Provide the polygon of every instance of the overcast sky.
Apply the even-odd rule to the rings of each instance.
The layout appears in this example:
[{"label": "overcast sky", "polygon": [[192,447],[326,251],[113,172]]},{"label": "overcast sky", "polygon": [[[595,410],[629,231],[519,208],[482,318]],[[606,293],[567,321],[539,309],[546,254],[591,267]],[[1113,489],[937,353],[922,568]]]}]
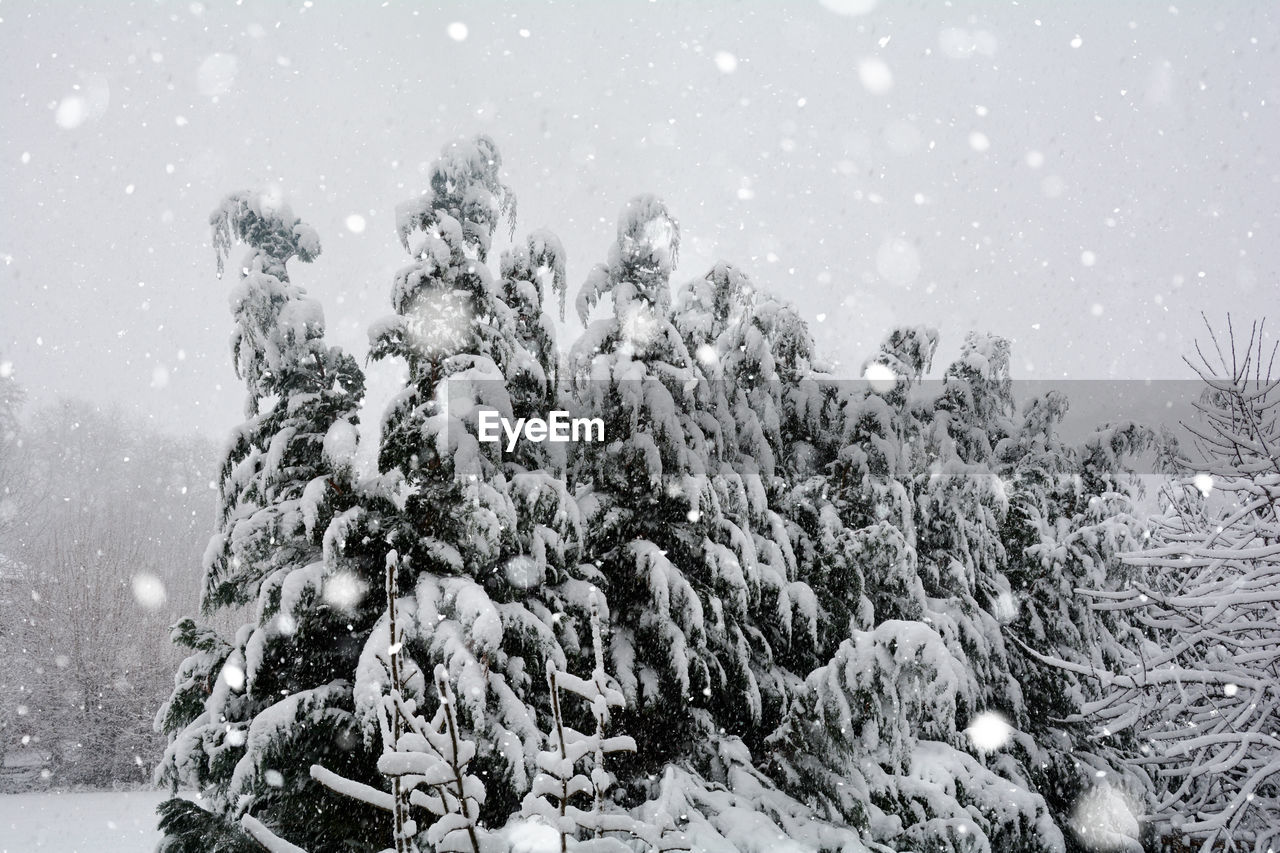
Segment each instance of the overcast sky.
[{"label": "overcast sky", "polygon": [[[496,138],[519,203],[518,233],[546,225],[561,235],[568,251],[571,294],[608,248],[619,207],[638,191],[661,194],[682,223],[683,243],[677,284],[725,258],[800,306],[822,348],[851,376],[892,324],[930,324],[943,333],[936,376],[972,328],[1013,338],[1015,377],[1182,377],[1179,359],[1202,328],[1199,314],[1280,317],[1276,272],[1280,267],[1280,8],[1273,2],[982,2],[600,2],[427,4],[405,2],[0,2],[0,356],[37,402],[63,393],[122,403],[176,432],[198,429],[218,438],[241,416],[242,393],[230,366],[228,283],[216,280],[207,217],[225,191],[275,185],[321,234],[323,256],[292,274],[323,302],[332,339],[364,358],[368,323],[387,313],[391,276],[408,261],[394,236],[394,206],[422,190],[426,166],[449,139],[482,131]],[[373,406],[380,408],[391,377],[375,375]]]}]

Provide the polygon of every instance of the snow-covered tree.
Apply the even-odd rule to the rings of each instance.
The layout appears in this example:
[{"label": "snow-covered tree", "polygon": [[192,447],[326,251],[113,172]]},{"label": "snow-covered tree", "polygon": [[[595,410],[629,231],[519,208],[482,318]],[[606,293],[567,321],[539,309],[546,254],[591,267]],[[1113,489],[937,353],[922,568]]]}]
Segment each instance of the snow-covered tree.
[{"label": "snow-covered tree", "polygon": [[321,253],[318,237],[278,196],[248,191],[230,194],[210,217],[220,276],[234,241],[244,241],[249,247],[230,299],[236,324],[231,343],[237,375],[246,383],[245,423],[234,431],[225,455],[219,487],[222,535],[211,543],[206,565],[205,610],[255,600],[261,581],[277,568],[295,566],[317,552],[315,534],[324,530],[332,497],[342,489],[333,476],[348,475],[357,411],[364,389],[364,377],[353,358],[324,341],[325,326],[321,304],[288,278],[287,264],[293,257],[309,263]]},{"label": "snow-covered tree", "polygon": [[378,482],[370,493],[385,545],[396,550],[413,624],[405,646],[426,671],[442,664],[458,693],[457,722],[479,749],[471,770],[490,792],[481,812],[485,821],[500,821],[517,808],[533,774],[547,698],[541,688],[546,660],[564,668],[568,656],[582,654],[589,583],[580,576],[577,553],[580,530],[578,507],[561,474],[564,465],[528,447],[508,455],[500,444],[478,441],[478,416],[486,408],[509,418],[552,401],[557,357],[543,305],[545,295],[563,288],[564,252],[553,235],[539,231],[505,255],[499,281],[484,262],[501,214],[514,211],[514,194],[501,182],[499,153],[491,140],[481,137],[447,146],[432,168],[428,192],[398,209],[400,235],[413,260],[396,277],[391,298],[396,314],[375,324],[370,333],[373,357],[402,359],[409,369],[406,384],[384,413]]},{"label": "snow-covered tree", "polygon": [[[623,853],[631,849],[615,836],[636,837],[659,849],[670,849],[671,839],[663,839],[661,829],[639,821],[613,807],[606,799],[616,779],[606,766],[605,756],[621,752],[637,752],[635,740],[625,735],[607,735],[611,708],[624,707],[625,699],[605,670],[599,598],[592,590],[591,635],[594,666],[589,680],[556,670],[554,662],[548,662],[547,677],[551,707],[551,724],[546,735],[546,749],[538,753],[539,771],[523,803],[522,816],[539,819],[558,833],[562,853],[568,850],[570,839],[574,839],[574,850]],[[586,702],[595,731],[586,734],[572,727],[570,717],[562,705],[566,692]]]},{"label": "snow-covered tree", "polygon": [[[817,850],[1061,851],[1066,807],[1090,770],[1109,769],[1125,740],[1086,744],[1082,727],[1058,719],[1091,699],[1084,674],[1130,660],[1122,646],[1139,638],[1120,615],[1086,609],[1076,586],[1110,596],[1130,578],[1115,567],[1138,531],[1121,457],[1146,441],[1138,427],[1111,426],[1076,448],[1054,434],[1064,403],[1050,396],[1014,410],[1007,341],[971,334],[934,398],[922,386],[939,341],[932,329],[896,328],[863,365],[868,383],[837,382],[822,365],[800,314],[724,262],[672,294],[680,228],[660,199],[639,195],[625,206],[606,261],[593,267],[575,301],[585,331],[562,360],[545,300],[565,294],[565,249],[544,229],[510,245],[490,269],[497,227],[516,210],[495,143],[483,136],[446,145],[421,196],[399,207],[396,227],[410,262],[394,276],[391,315],[370,328],[371,357],[404,365],[405,381],[384,412],[375,474],[359,481],[351,462],[362,379],[352,360],[324,344],[321,311],[287,276],[287,261],[319,254],[315,234],[275,199],[244,193],[229,197],[213,218],[220,263],[234,238],[251,245],[233,301],[235,365],[250,389],[246,424],[235,432],[222,474],[220,528],[207,554],[205,609],[252,604],[251,621],[228,639],[190,619],[174,635],[191,650],[157,723],[174,738],[159,775],[197,786],[208,809],[174,799],[163,807],[168,849],[323,851],[345,849],[497,851],[522,827],[551,833],[561,850],[712,849],[746,853],[783,840]],[[478,440],[481,412],[526,418],[556,407],[605,421],[604,442],[506,446]],[[1068,679],[1049,674],[1058,657],[1075,667]]]},{"label": "snow-covered tree", "polygon": [[230,301],[236,325],[232,340],[234,363],[247,388],[246,422],[234,431],[221,469],[219,527],[205,555],[204,611],[253,602],[250,620],[226,641],[190,620],[179,624],[173,638],[193,651],[175,677],[175,694],[158,712],[155,725],[172,739],[156,777],[197,789],[206,807],[176,798],[161,806],[168,850],[253,849],[238,820],[245,815],[313,851],[332,849],[345,838],[361,839],[371,830],[365,822],[323,807],[324,793],[304,771],[319,756],[338,756],[352,775],[373,770],[355,746],[351,682],[363,632],[376,616],[363,601],[367,581],[361,576],[364,511],[355,502],[354,461],[357,413],[363,393],[363,375],[351,357],[326,343],[322,309],[286,272],[289,259],[313,260],[321,251],[316,234],[277,197],[244,191],[228,196],[210,218],[220,269],[234,239],[250,246]]},{"label": "snow-covered tree", "polygon": [[795,692],[787,716],[770,740],[770,773],[791,793],[809,792],[824,813],[861,829],[869,838],[893,848],[1058,850],[1064,840],[1029,773],[1028,736],[1007,725],[1024,713],[997,613],[1007,552],[1001,539],[1006,503],[991,442],[1003,434],[1011,402],[1008,395],[1007,346],[982,336],[971,336],[935,400],[917,388],[937,345],[936,332],[906,326],[893,331],[864,367],[865,383],[836,382],[817,374],[797,382],[783,413],[804,450],[787,454],[796,476],[784,504],[802,578],[812,584],[822,611],[822,657]]},{"label": "snow-covered tree", "polygon": [[1156,520],[1146,549],[1125,559],[1149,575],[1126,588],[1092,593],[1101,609],[1127,611],[1148,634],[1129,645],[1131,665],[1101,675],[1106,695],[1085,707],[1092,720],[1109,734],[1131,730],[1140,738],[1142,752],[1134,761],[1151,766],[1160,781],[1152,816],[1166,837],[1186,838],[1200,849],[1270,850],[1280,844],[1280,712],[1280,455],[1280,381],[1272,375],[1275,353],[1264,348],[1261,324],[1254,325],[1246,342],[1238,340],[1233,329],[1224,343],[1210,330],[1211,352],[1191,365],[1205,385],[1196,420],[1183,424],[1191,439],[1180,461],[1185,474],[1170,485],[1165,514]]},{"label": "snow-covered tree", "polygon": [[560,364],[552,319],[543,311],[549,289],[557,294],[559,317],[563,321],[566,286],[565,252],[558,238],[545,228],[530,234],[524,245],[517,245],[503,253],[501,261],[501,297],[511,311],[517,346],[511,363],[505,372],[515,417],[543,416],[553,407]]},{"label": "snow-covered tree", "polygon": [[[390,780],[390,792],[337,774],[321,764],[311,766],[311,777],[329,789],[363,804],[390,812],[395,853],[418,853],[424,843],[429,850],[476,853],[493,848],[479,821],[480,808],[486,800],[484,784],[468,771],[476,752],[476,744],[466,738],[459,724],[456,701],[444,665],[437,665],[433,675],[436,710],[430,722],[419,713],[428,693],[423,673],[404,652],[406,639],[417,631],[406,632],[401,609],[413,601],[401,598],[397,584],[402,562],[394,550],[387,555],[385,574],[386,611],[369,636],[362,659],[358,687],[365,707],[372,703],[382,749],[378,762],[379,772]],[[435,820],[420,829],[413,810],[422,809]]]},{"label": "snow-covered tree", "polygon": [[[785,557],[771,552],[762,568],[752,530],[753,517],[763,527],[767,507],[759,473],[738,465],[743,454],[722,426],[730,411],[714,411],[724,389],[708,382],[672,318],[669,282],[680,244],[678,225],[660,199],[640,195],[623,209],[608,260],[592,269],[576,301],[586,329],[569,354],[574,404],[605,422],[605,442],[580,444],[569,474],[583,508],[588,560],[599,568],[599,584],[610,605],[611,667],[628,702],[620,716],[627,729],[663,731],[622,775],[643,790],[654,768],[676,755],[694,762],[723,726],[758,743],[782,711],[781,679],[774,670],[767,635],[756,626],[791,624],[792,603],[786,595]],[[592,322],[591,311],[603,296],[612,296],[612,312]],[[766,586],[772,586],[772,610],[757,619]]]},{"label": "snow-covered tree", "polygon": [[1011,668],[1025,698],[1025,732],[1033,739],[1028,770],[1061,823],[1068,823],[1078,803],[1101,779],[1139,793],[1148,786],[1143,774],[1131,772],[1127,759],[1135,748],[1132,738],[1117,732],[1097,741],[1080,714],[1085,705],[1099,696],[1098,681],[1042,660],[1046,654],[1101,673],[1125,665],[1124,647],[1138,637],[1126,614],[1092,609],[1089,592],[1127,588],[1137,573],[1122,557],[1142,546],[1143,525],[1135,508],[1136,482],[1124,466],[1149,446],[1149,432],[1133,422],[1101,427],[1079,445],[1066,444],[1057,432],[1069,401],[1055,390],[1026,402],[1018,428],[996,448],[1010,503],[1002,534],[1008,557],[1003,575],[1009,589],[997,591],[993,610],[1014,642],[1008,648]]}]

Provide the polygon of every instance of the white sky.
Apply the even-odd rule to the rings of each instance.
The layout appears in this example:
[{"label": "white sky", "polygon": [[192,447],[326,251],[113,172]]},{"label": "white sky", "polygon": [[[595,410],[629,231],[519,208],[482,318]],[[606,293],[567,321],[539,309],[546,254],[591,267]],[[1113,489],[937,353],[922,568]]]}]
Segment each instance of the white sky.
[{"label": "white sky", "polygon": [[[1280,8],[1271,2],[915,3],[857,0],[815,2],[602,2],[427,4],[405,2],[0,2],[0,354],[38,402],[63,392],[134,407],[168,429],[221,435],[240,418],[242,393],[229,365],[227,283],[216,281],[206,217],[225,191],[275,184],[321,235],[325,252],[316,264],[292,268],[324,305],[332,339],[364,358],[367,325],[387,312],[391,275],[407,261],[393,234],[393,207],[422,189],[425,166],[451,138],[482,131],[496,138],[520,201],[517,233],[551,226],[568,247],[571,294],[609,245],[619,207],[635,192],[656,191],[681,219],[684,240],[677,285],[724,257],[800,306],[823,349],[852,375],[892,324],[930,324],[942,330],[938,374],[972,328],[1013,338],[1016,377],[1184,377],[1179,359],[1202,328],[1199,314],[1280,317],[1275,270],[1280,269]],[[374,376],[375,410],[392,382],[385,369]],[[355,234],[345,224],[353,213],[368,226]]]}]

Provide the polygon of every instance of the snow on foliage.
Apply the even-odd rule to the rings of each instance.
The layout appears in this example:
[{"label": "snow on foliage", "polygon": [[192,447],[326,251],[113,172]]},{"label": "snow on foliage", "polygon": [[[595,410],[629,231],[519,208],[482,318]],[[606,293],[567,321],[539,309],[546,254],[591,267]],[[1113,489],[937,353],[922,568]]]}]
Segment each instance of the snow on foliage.
[{"label": "snow on foliage", "polygon": [[[1140,739],[1142,753],[1133,760],[1158,771],[1154,813],[1162,834],[1190,839],[1205,849],[1229,843],[1260,852],[1280,845],[1280,800],[1274,782],[1280,763],[1280,719],[1275,698],[1280,652],[1280,556],[1277,488],[1280,476],[1274,448],[1280,447],[1280,382],[1270,375],[1274,355],[1263,348],[1261,329],[1255,324],[1246,343],[1237,340],[1234,328],[1224,346],[1210,329],[1214,356],[1193,365],[1206,387],[1197,406],[1199,418],[1186,424],[1195,456],[1185,453],[1176,459],[1181,475],[1163,492],[1164,513],[1156,519],[1146,549],[1125,559],[1147,575],[1125,589],[1092,592],[1097,608],[1110,613],[1128,613],[1145,632],[1125,647],[1130,656],[1102,672],[1103,695],[1086,706],[1089,717],[1108,733],[1130,733]],[[1115,806],[1086,808],[1114,823]],[[1202,489],[1204,475],[1212,477],[1213,490]]]},{"label": "snow on foliage", "polygon": [[[1130,663],[1141,634],[1123,619],[1140,568],[1175,559],[1171,550],[1124,562],[1141,540],[1125,461],[1151,440],[1136,424],[1110,424],[1076,447],[1056,434],[1066,401],[1053,394],[1014,406],[1007,340],[970,334],[934,397],[920,390],[939,343],[928,327],[897,327],[862,366],[871,382],[838,382],[826,371],[802,316],[728,262],[671,291],[681,240],[677,219],[658,197],[639,195],[625,205],[604,261],[591,268],[574,301],[585,330],[562,355],[546,300],[566,295],[565,247],[544,229],[513,241],[490,269],[494,234],[516,211],[495,143],[483,136],[448,144],[430,168],[427,190],[397,209],[397,231],[409,259],[390,282],[390,315],[370,326],[370,358],[403,364],[406,380],[383,412],[375,472],[357,468],[357,414],[365,380],[351,358],[324,343],[324,312],[287,274],[287,261],[319,256],[317,236],[273,193],[232,194],[211,217],[220,265],[236,239],[250,246],[233,294],[233,360],[247,388],[246,422],[232,433],[220,479],[221,516],[205,558],[205,610],[251,604],[252,618],[229,640],[189,619],[173,635],[190,650],[156,724],[172,738],[158,777],[198,788],[207,809],[174,798],[161,808],[169,850],[330,849],[334,837],[367,849],[624,851],[628,849],[754,851],[1065,851],[1073,813],[1133,835],[1123,813],[1090,805],[1098,773],[1141,796],[1152,780],[1115,769],[1147,707],[1127,694],[1106,706],[1089,674]],[[1223,525],[1240,531],[1196,542],[1190,564],[1217,602],[1244,620],[1265,594],[1219,587],[1267,579],[1256,469],[1213,469],[1214,495],[1253,501]],[[1169,706],[1198,723],[1145,736],[1192,767],[1180,748],[1216,725],[1185,684],[1213,685],[1213,700],[1264,727],[1265,680],[1206,648],[1192,678],[1112,679],[1112,689],[1185,687]],[[476,439],[480,411],[540,417],[551,407],[602,418],[607,440],[565,447],[527,442],[511,450]],[[1192,831],[1264,825],[1263,758],[1236,757],[1232,777],[1256,804],[1197,816]],[[1203,534],[1207,503],[1183,492],[1176,505],[1200,513],[1176,535]],[[1115,716],[1112,733],[1093,740],[1081,716],[1090,709]],[[1139,647],[1168,666],[1191,646]],[[1141,603],[1191,605],[1154,586]],[[1213,798],[1192,777],[1173,793]],[[1111,610],[1091,610],[1086,591]]]}]

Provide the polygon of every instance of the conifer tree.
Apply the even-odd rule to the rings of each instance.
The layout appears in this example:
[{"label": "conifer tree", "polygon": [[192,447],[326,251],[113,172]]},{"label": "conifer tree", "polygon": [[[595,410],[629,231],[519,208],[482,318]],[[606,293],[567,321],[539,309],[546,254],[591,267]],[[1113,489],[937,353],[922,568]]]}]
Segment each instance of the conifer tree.
[{"label": "conifer tree", "polygon": [[[499,153],[490,139],[481,137],[448,145],[431,168],[429,191],[398,209],[399,233],[412,262],[397,274],[392,292],[394,315],[375,324],[370,333],[372,357],[402,359],[408,367],[407,384],[385,410],[378,464],[380,477],[371,495],[385,545],[399,554],[399,587],[406,592],[406,649],[427,670],[442,664],[459,697],[455,715],[463,733],[479,745],[471,770],[491,793],[480,816],[497,823],[514,811],[530,783],[540,739],[538,716],[547,704],[541,685],[545,660],[565,666],[567,655],[580,653],[579,631],[586,623],[588,582],[580,576],[577,559],[580,514],[553,462],[526,448],[509,456],[501,444],[479,442],[479,411],[489,408],[508,418],[553,400],[556,353],[542,302],[548,291],[563,290],[563,250],[553,235],[539,231],[505,255],[499,281],[485,264],[500,217],[514,214],[514,195],[501,179]],[[376,673],[365,669],[355,688],[366,732],[373,717]]]},{"label": "conifer tree", "polygon": [[765,704],[765,726],[776,724],[785,702],[786,678],[777,664],[794,663],[812,654],[818,638],[818,607],[812,588],[800,579],[792,542],[778,506],[787,489],[783,460],[778,459],[788,448],[783,419],[786,398],[798,377],[807,374],[812,347],[804,324],[789,306],[757,288],[746,273],[729,264],[719,263],[703,277],[690,281],[681,289],[674,321],[703,378],[696,388],[696,417],[715,447],[718,465],[710,475],[728,531],[750,535],[759,581],[759,600],[752,603],[752,630],[764,638],[755,667]]},{"label": "conifer tree", "polygon": [[[669,281],[679,250],[679,226],[659,199],[640,195],[624,207],[608,262],[595,266],[579,294],[576,304],[586,329],[569,356],[576,405],[604,419],[606,442],[581,445],[571,472],[588,531],[588,559],[600,568],[600,585],[610,604],[611,665],[628,703],[622,717],[627,729],[664,732],[625,774],[642,791],[653,766],[676,756],[695,763],[723,727],[759,744],[782,709],[781,678],[773,669],[767,635],[755,627],[762,600],[772,599],[771,619],[784,607],[789,625],[792,603],[787,597],[785,558],[772,552],[762,567],[752,529],[753,512],[762,528],[767,514],[760,475],[734,465],[743,458],[733,433],[727,431],[730,411],[714,411],[713,397],[724,402],[723,388],[711,388],[672,318]],[[613,314],[590,322],[591,311],[604,295],[612,296]]]},{"label": "conifer tree", "polygon": [[[653,197],[639,197],[624,208],[609,259],[591,272],[576,303],[588,328],[569,355],[575,404],[606,419],[606,444],[578,447],[569,472],[583,506],[587,556],[597,565],[611,609],[609,658],[627,703],[617,716],[627,730],[643,734],[639,755],[615,764],[624,802],[642,801],[635,814],[650,828],[679,828],[694,849],[750,850],[767,839],[852,851],[864,850],[860,834],[839,815],[811,810],[807,793],[793,798],[760,768],[770,749],[768,740],[803,680],[783,662],[813,659],[819,605],[799,574],[785,521],[771,503],[785,489],[778,462],[789,452],[783,419],[795,384],[808,375],[811,343],[803,323],[786,305],[756,291],[745,274],[723,263],[683,288],[675,314],[670,313],[666,282],[673,267],[679,232],[665,207]],[[613,314],[588,323],[593,306],[605,295],[613,296]]]},{"label": "conifer tree", "polygon": [[193,651],[176,676],[174,695],[157,714],[157,727],[172,738],[157,778],[196,788],[207,808],[176,798],[160,807],[169,850],[243,850],[254,846],[240,828],[239,817],[248,814],[313,850],[336,849],[346,838],[361,838],[361,821],[340,820],[320,806],[321,794],[307,776],[298,772],[308,756],[340,754],[344,763],[360,764],[354,749],[350,677],[360,646],[356,639],[370,617],[361,605],[362,580],[346,566],[360,559],[345,550],[361,511],[353,503],[357,412],[363,393],[363,375],[350,357],[324,342],[324,319],[319,304],[287,276],[289,259],[313,260],[321,251],[315,232],[277,198],[245,191],[228,196],[211,218],[220,271],[234,239],[249,245],[231,301],[236,327],[231,341],[234,363],[247,388],[246,422],[234,431],[222,468],[220,526],[206,553],[204,611],[253,602],[251,618],[229,642],[190,619],[178,624],[173,638]]},{"label": "conifer tree", "polygon": [[[552,233],[538,229],[497,254],[494,237],[516,209],[494,141],[479,137],[446,145],[421,196],[397,208],[397,230],[410,259],[392,282],[392,315],[370,328],[370,357],[404,364],[407,379],[384,412],[375,474],[358,480],[353,460],[363,377],[351,358],[325,344],[322,311],[288,276],[287,262],[319,255],[316,235],[275,198],[232,194],[212,217],[220,268],[233,240],[250,245],[233,298],[235,367],[249,389],[245,424],[235,431],[221,474],[219,529],[206,555],[205,611],[249,605],[250,619],[231,639],[188,619],[173,634],[190,651],[156,724],[173,738],[158,776],[197,788],[205,808],[175,798],[161,807],[168,851],[196,851],[493,850],[505,844],[500,829],[516,813],[551,826],[562,850],[679,849],[755,850],[783,840],[818,850],[1061,851],[1065,812],[1088,772],[1111,768],[1132,735],[1091,744],[1073,710],[1091,708],[1133,724],[1139,686],[1100,706],[1087,673],[1120,668],[1153,649],[1126,621],[1131,574],[1115,569],[1139,533],[1122,458],[1148,441],[1140,427],[1117,424],[1070,448],[1055,434],[1065,403],[1052,395],[1014,410],[1007,341],[971,334],[933,399],[922,388],[939,340],[930,328],[898,327],[863,365],[869,383],[836,382],[821,362],[800,314],[725,262],[671,294],[681,235],[672,213],[653,195],[628,202],[606,260],[592,269],[575,302],[586,331],[562,360],[546,300],[565,295],[566,253]],[[605,420],[605,440],[571,446],[480,441],[481,413],[527,418],[558,407]],[[1258,569],[1253,540],[1233,539],[1232,561]],[[1175,504],[1208,524],[1205,504],[1186,498]],[[997,738],[974,736],[994,711],[1001,719]],[[1083,588],[1115,610],[1090,610]],[[1224,809],[1221,826],[1253,819]]]},{"label": "conifer tree", "polygon": [[[1063,839],[1017,757],[1018,739],[979,748],[964,732],[969,723],[994,708],[1016,719],[1021,710],[989,591],[1001,587],[1004,552],[1000,537],[1003,514],[997,471],[987,441],[999,434],[1007,403],[1007,365],[1000,342],[972,336],[935,401],[913,393],[929,364],[938,338],[929,329],[896,329],[866,365],[867,384],[817,382],[817,389],[797,393],[788,415],[818,468],[831,471],[793,489],[788,508],[802,576],[811,578],[829,628],[827,659],[810,673],[771,742],[771,773],[791,792],[811,789],[827,814],[841,817],[891,848],[966,850],[973,844],[1004,850],[1056,850]],[[843,641],[830,616],[840,616],[846,630]],[[993,704],[1011,689],[1006,705]]]},{"label": "conifer tree", "polygon": [[[998,592],[993,610],[1014,642],[1008,648],[1011,668],[1025,700],[1025,731],[1035,744],[1028,749],[1029,771],[1061,825],[1068,823],[1079,798],[1101,778],[1140,791],[1150,785],[1141,771],[1134,773],[1127,757],[1138,749],[1134,739],[1122,731],[1095,740],[1091,726],[1080,716],[1085,706],[1099,697],[1099,681],[1043,660],[1048,655],[1098,673],[1116,671],[1129,661],[1123,649],[1138,639],[1134,628],[1123,614],[1095,609],[1090,593],[1126,589],[1138,574],[1123,558],[1142,547],[1142,524],[1135,509],[1136,487],[1123,466],[1150,445],[1150,432],[1130,422],[1098,429],[1079,446],[1066,445],[1057,431],[1069,401],[1055,390],[1026,402],[1016,433],[997,447],[1010,500],[1002,537],[1007,549],[1007,591]],[[1079,840],[1068,833],[1069,846]]]}]

